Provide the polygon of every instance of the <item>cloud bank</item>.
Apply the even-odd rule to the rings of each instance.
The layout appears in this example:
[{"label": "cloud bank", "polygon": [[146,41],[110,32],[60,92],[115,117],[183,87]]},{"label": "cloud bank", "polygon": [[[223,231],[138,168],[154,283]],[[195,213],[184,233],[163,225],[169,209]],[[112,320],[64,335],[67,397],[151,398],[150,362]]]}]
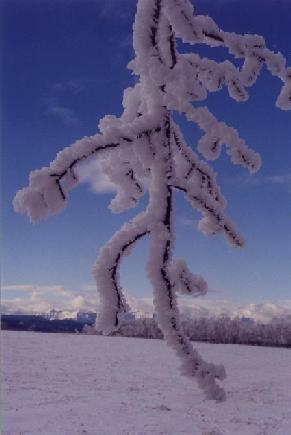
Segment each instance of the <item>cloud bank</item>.
[{"label": "cloud bank", "polygon": [[[2,287],[2,291],[1,312],[8,314],[16,313],[31,314],[36,314],[45,313],[54,308],[63,311],[63,317],[75,317],[78,311],[98,311],[99,300],[96,290],[93,285],[83,285],[79,292],[69,290],[60,285],[47,286],[29,285],[8,285]],[[263,322],[269,322],[275,317],[281,316],[285,317],[291,315],[291,299],[276,301],[267,301],[260,303],[256,303],[240,304],[232,301],[214,298],[209,299],[203,298],[179,297],[179,303],[181,311],[185,316],[197,317],[228,316],[233,319],[235,316],[251,318]],[[153,301],[152,297],[139,297],[133,296],[130,292],[126,292],[127,299],[132,311],[139,315],[152,316],[153,312]],[[17,296],[12,295],[17,291]]]},{"label": "cloud bank", "polygon": [[108,176],[102,172],[102,161],[93,158],[89,162],[81,163],[77,166],[76,170],[79,181],[83,183],[89,183],[92,191],[99,194],[106,193],[111,193],[116,192],[116,188],[114,184],[110,180]]}]

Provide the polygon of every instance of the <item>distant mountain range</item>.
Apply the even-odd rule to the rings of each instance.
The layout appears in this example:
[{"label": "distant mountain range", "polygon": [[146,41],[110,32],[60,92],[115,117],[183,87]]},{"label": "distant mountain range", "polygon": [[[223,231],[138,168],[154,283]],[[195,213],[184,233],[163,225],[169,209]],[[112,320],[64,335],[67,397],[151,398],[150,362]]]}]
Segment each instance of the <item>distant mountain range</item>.
[{"label": "distant mountain range", "polygon": [[81,332],[83,329],[85,324],[89,325],[93,325],[96,319],[96,313],[94,319],[94,316],[81,316],[76,319],[50,319],[49,317],[40,315],[9,314],[3,314],[1,317],[1,329],[4,330],[30,331],[41,332],[63,332],[70,333]]}]

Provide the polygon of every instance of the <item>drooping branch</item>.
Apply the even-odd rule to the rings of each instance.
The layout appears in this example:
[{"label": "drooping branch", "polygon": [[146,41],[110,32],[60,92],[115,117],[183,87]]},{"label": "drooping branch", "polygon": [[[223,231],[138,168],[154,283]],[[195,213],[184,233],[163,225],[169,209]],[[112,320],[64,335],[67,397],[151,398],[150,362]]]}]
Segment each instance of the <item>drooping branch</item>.
[{"label": "drooping branch", "polygon": [[[125,123],[123,124],[116,117],[104,118],[99,124],[102,134],[84,138],[75,142],[75,143],[58,153],[56,159],[52,161],[49,167],[45,167],[39,170],[31,171],[29,178],[29,186],[18,191],[14,199],[13,204],[16,211],[28,214],[32,222],[37,222],[53,214],[60,212],[66,205],[67,194],[71,190],[78,184],[78,178],[74,168],[81,162],[98,155],[103,156],[118,148],[133,142],[135,138],[139,138],[152,132],[156,132],[160,129],[155,120],[151,115],[145,115],[138,117],[129,125]],[[135,183],[134,175],[127,177]]]},{"label": "drooping branch", "polygon": [[251,172],[255,172],[260,168],[261,162],[260,155],[247,146],[245,142],[239,135],[236,129],[233,128],[222,122],[219,122],[207,107],[194,108],[191,104],[185,104],[184,108],[184,112],[188,120],[196,123],[205,133],[198,143],[198,149],[206,159],[216,159],[220,153],[222,143],[226,144],[226,149],[231,158],[231,160],[234,164],[238,164],[247,168]]},{"label": "drooping branch", "polygon": [[[187,170],[183,167],[181,171],[175,170],[176,177],[172,179],[175,188],[182,191],[195,209],[198,209],[205,217],[200,221],[199,226],[201,231],[208,235],[212,234],[223,233],[231,245],[239,247],[243,246],[244,242],[243,238],[234,227],[230,220],[225,216],[224,211],[226,204],[215,181],[214,175],[208,166],[200,161],[190,148],[186,146],[178,126],[175,126],[173,135],[175,144],[188,164]],[[191,174],[195,174],[198,178],[191,179]]]},{"label": "drooping branch", "polygon": [[191,67],[193,74],[193,78],[199,81],[199,83],[203,85],[206,90],[210,92],[218,92],[224,84],[228,89],[230,97],[239,102],[248,100],[248,94],[245,88],[245,84],[240,70],[231,62],[227,60],[222,62],[217,62],[207,58],[201,58],[198,54],[190,53],[180,54],[180,62],[187,62]]},{"label": "drooping branch", "polygon": [[85,138],[78,141],[58,154],[57,158],[47,167],[31,172],[29,179],[29,186],[17,192],[13,202],[15,210],[19,212],[28,214],[32,222],[36,222],[60,211],[65,207],[66,203],[67,193],[79,183],[77,177],[74,171],[74,167],[80,162],[100,152],[105,152],[111,149],[118,147],[120,143],[105,143],[104,139],[100,134],[89,138]]},{"label": "drooping branch", "polygon": [[205,280],[199,275],[194,275],[188,268],[184,260],[179,259],[172,262],[170,271],[172,283],[174,290],[184,295],[190,295],[196,297],[206,294],[208,286]]},{"label": "drooping branch", "polygon": [[123,226],[101,250],[93,270],[93,274],[95,278],[100,297],[100,308],[97,319],[97,329],[107,333],[117,329],[124,313],[128,310],[127,303],[119,282],[119,269],[121,261],[124,256],[129,254],[130,250],[136,242],[146,235],[150,233],[149,227],[150,221],[150,217],[146,211],[136,216],[132,222],[124,224]]},{"label": "drooping branch", "polygon": [[285,67],[286,61],[281,53],[275,53],[267,48],[263,37],[249,34],[242,35],[230,32],[222,31],[212,19],[208,16],[197,16],[193,15],[194,10],[192,4],[187,0],[169,0],[165,3],[163,11],[167,17],[177,36],[182,38],[183,41],[191,44],[202,43],[212,46],[225,46],[229,51],[229,53],[244,60],[243,66],[240,71],[241,81],[247,86],[252,86],[256,80],[263,63],[271,73],[281,79],[283,86],[276,103],[278,107],[284,110],[291,110],[291,86],[290,69]]},{"label": "drooping branch", "polygon": [[224,234],[226,239],[232,246],[241,247],[244,245],[244,240],[242,236],[234,227],[230,220],[226,218],[221,208],[217,206],[217,203],[213,201],[210,197],[205,195],[197,189],[196,191],[191,189],[188,183],[179,181],[179,185],[175,185],[174,188],[183,192],[194,208],[200,211],[204,216],[206,217],[199,222],[199,229],[207,235],[212,235],[220,233]]},{"label": "drooping branch", "polygon": [[[173,141],[178,152],[174,153],[176,161],[175,173],[176,177],[188,180],[192,183],[193,182],[192,178],[198,176],[199,184],[202,191],[204,190],[216,201],[220,203],[222,207],[225,207],[226,203],[215,180],[215,175],[210,167],[206,163],[201,161],[189,146],[187,146],[180,129],[175,123],[173,126]],[[181,158],[187,162],[187,167],[183,163],[181,170],[177,167]]]},{"label": "drooping branch", "polygon": [[[106,160],[102,162],[102,172],[107,175],[110,180],[114,185],[116,187],[117,193],[110,203],[110,207],[113,212],[118,213],[135,206],[140,198],[144,195],[145,191],[144,184],[145,172],[138,163],[134,153],[134,147],[131,146],[127,149],[121,149],[115,155],[109,156]],[[116,165],[116,160],[120,161],[120,165]],[[128,154],[131,153],[130,161]]]}]

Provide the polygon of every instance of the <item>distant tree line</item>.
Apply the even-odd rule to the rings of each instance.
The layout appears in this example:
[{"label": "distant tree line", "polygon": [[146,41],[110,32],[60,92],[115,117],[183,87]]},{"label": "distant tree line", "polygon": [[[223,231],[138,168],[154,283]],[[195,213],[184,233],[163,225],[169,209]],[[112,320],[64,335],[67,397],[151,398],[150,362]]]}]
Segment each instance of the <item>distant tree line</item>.
[{"label": "distant tree line", "polygon": [[[258,322],[252,319],[236,317],[232,319],[226,316],[205,318],[185,318],[181,320],[183,330],[192,341],[201,341],[215,343],[247,344],[253,345],[291,347],[291,316],[274,318],[271,322],[267,323]],[[163,335],[154,318],[140,318],[129,321],[123,321],[117,334],[124,336],[133,337],[153,338],[162,339]]]},{"label": "distant tree line", "polygon": [[[291,347],[291,316],[274,318],[271,322],[267,323],[258,322],[252,319],[236,317],[232,319],[225,316],[206,318],[207,317],[195,318],[187,317],[182,318],[181,323],[184,333],[188,336],[191,341],[199,341],[215,343],[256,345],[265,346],[270,346]],[[7,315],[3,314],[1,317],[1,329],[22,331],[76,333],[81,332],[88,334],[97,335],[102,333],[96,331],[93,322],[87,319],[86,324],[82,321],[74,319],[50,320],[42,316],[36,315]],[[163,339],[163,335],[154,318],[143,317],[135,319],[133,318],[123,320],[118,331],[112,333],[111,335],[142,338]]]}]

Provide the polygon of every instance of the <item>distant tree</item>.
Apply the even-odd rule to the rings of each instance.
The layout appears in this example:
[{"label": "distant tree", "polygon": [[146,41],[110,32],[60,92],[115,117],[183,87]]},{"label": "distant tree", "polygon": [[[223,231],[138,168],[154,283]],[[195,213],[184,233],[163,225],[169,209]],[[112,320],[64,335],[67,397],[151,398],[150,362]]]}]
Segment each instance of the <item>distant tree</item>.
[{"label": "distant tree", "polygon": [[152,338],[159,339],[164,338],[156,322],[153,318],[136,318],[138,319],[128,320],[122,321],[121,325],[119,329],[118,333],[123,336],[127,336],[147,338]]},{"label": "distant tree", "polygon": [[[290,316],[282,316],[273,318],[271,321],[264,323],[248,318],[243,318],[236,317],[232,319],[224,315],[224,316],[203,318],[195,317],[194,318],[181,316],[180,321],[182,330],[191,341],[200,341],[225,344],[227,343],[266,346],[270,346],[291,347],[291,321]],[[123,336],[162,339],[163,335],[154,318],[140,318],[122,322],[117,334]],[[91,327],[89,329],[85,328],[82,332],[98,334],[95,328]]]},{"label": "distant tree", "polygon": [[[226,395],[215,379],[225,379],[224,367],[205,362],[182,331],[180,324],[176,296],[177,292],[199,296],[207,292],[207,284],[200,276],[192,274],[183,260],[174,260],[172,255],[173,239],[173,193],[177,190],[183,192],[186,199],[203,215],[198,228],[207,235],[221,233],[231,245],[239,247],[244,244],[244,239],[224,213],[226,203],[216,182],[214,172],[186,143],[179,127],[173,119],[173,112],[184,114],[187,120],[196,124],[204,132],[198,144],[198,151],[206,160],[213,160],[219,157],[223,144],[233,164],[240,164],[253,173],[260,167],[260,156],[250,149],[235,129],[218,120],[207,108],[191,104],[206,99],[208,92],[215,92],[227,87],[230,97],[239,102],[247,101],[247,88],[254,84],[263,65],[284,83],[276,104],[283,110],[291,110],[291,69],[285,67],[285,58],[279,53],[274,53],[266,48],[264,38],[257,35],[241,35],[222,31],[209,16],[193,15],[193,6],[189,0],[139,0],[133,31],[133,42],[135,57],[128,66],[139,79],[135,86],[124,90],[123,106],[124,110],[120,117],[106,116],[99,123],[100,133],[82,139],[60,152],[50,166],[31,172],[29,187],[19,191],[14,200],[15,211],[26,212],[34,223],[65,208],[69,191],[78,184],[76,169],[79,163],[94,157],[102,159],[104,169],[119,191],[111,203],[111,211],[118,212],[134,206],[145,192],[144,181],[148,179],[149,203],[146,210],[124,225],[101,250],[94,268],[94,272],[101,301],[101,310],[98,316],[97,327],[108,333],[119,326],[120,319],[128,308],[119,281],[119,268],[121,259],[139,239],[147,235],[151,237],[150,251],[147,272],[154,290],[154,302],[158,323],[168,344],[174,348],[182,361],[182,373],[196,379],[208,398],[223,400]],[[225,47],[232,56],[243,61],[239,68],[230,59],[220,63],[193,53],[180,53],[176,46],[176,37],[189,44],[205,44],[211,47]]]}]

